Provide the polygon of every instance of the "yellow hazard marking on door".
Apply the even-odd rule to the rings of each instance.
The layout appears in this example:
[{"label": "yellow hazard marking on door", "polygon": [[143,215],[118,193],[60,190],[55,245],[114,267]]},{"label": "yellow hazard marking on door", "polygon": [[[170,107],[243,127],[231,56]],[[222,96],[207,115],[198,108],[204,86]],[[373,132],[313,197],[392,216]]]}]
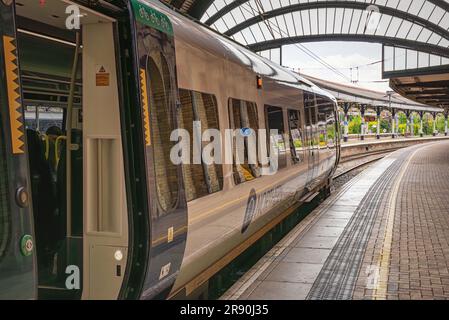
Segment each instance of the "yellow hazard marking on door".
[{"label": "yellow hazard marking on door", "polygon": [[419,148],[413,152],[401,169],[394,184],[389,198],[387,210],[387,221],[385,229],[385,235],[377,265],[379,272],[379,278],[373,292],[373,299],[378,300],[385,300],[387,296],[387,291],[391,250],[393,238],[393,231],[396,209],[396,205],[399,192],[399,188],[406,171],[412,159],[421,148]]},{"label": "yellow hazard marking on door", "polygon": [[21,105],[19,87],[18,71],[16,50],[16,46],[14,43],[15,39],[8,36],[3,36],[5,63],[6,78],[8,97],[11,136],[12,154],[24,154],[24,144],[23,137],[24,139]]},{"label": "yellow hazard marking on door", "polygon": [[147,79],[146,72],[144,69],[140,69],[141,92],[142,97],[141,95],[142,100],[144,128],[145,136],[146,146],[150,146],[151,144],[150,124],[149,109],[148,100],[147,83]]}]

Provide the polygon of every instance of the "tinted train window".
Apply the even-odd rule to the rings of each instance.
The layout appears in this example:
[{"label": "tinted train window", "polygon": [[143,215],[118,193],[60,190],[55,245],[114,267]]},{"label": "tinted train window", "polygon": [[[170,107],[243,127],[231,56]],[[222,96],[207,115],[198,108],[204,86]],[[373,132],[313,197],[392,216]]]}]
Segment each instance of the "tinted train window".
[{"label": "tinted train window", "polygon": [[[280,169],[286,167],[287,162],[286,153],[286,143],[284,137],[285,130],[284,129],[284,124],[283,109],[279,107],[265,106],[266,119],[267,125],[267,133],[269,136],[269,143],[272,143],[274,147],[278,152],[278,168]],[[271,133],[271,130],[277,130],[277,134]]]},{"label": "tinted train window", "polygon": [[169,107],[174,104],[175,100],[172,93],[169,69],[164,57],[162,55],[158,55],[155,60],[149,57],[147,66],[149,78],[148,83],[150,90],[150,107],[151,129],[154,154],[154,164],[156,179],[156,186],[160,205],[162,210],[167,211],[175,206],[178,196],[178,179],[177,166],[170,160],[170,149],[174,146],[174,142],[170,141],[170,136],[175,127],[172,115],[173,109]]},{"label": "tinted train window", "polygon": [[60,129],[64,128],[63,123],[64,113],[63,108],[55,107],[45,107],[27,106],[25,112],[25,120],[27,129],[31,129],[42,133],[46,132],[48,128],[55,126],[60,128]]},{"label": "tinted train window", "polygon": [[[215,96],[207,94],[180,89],[180,98],[182,107],[179,116],[180,128],[186,129],[189,133],[190,137],[190,146],[193,146],[193,121],[201,121],[201,133],[208,129],[215,129],[219,130],[217,103]],[[212,164],[208,165],[201,160],[202,164],[195,164],[193,160],[193,152],[191,152],[190,158],[190,164],[183,164],[183,174],[186,192],[187,202],[204,196],[222,190],[223,184],[222,166],[219,164]],[[203,142],[201,150],[203,150],[204,146],[211,142]]]},{"label": "tinted train window", "polygon": [[[233,145],[233,155],[234,159],[233,163],[233,173],[235,185],[248,181],[252,180],[260,176],[260,169],[258,161],[249,161],[249,158],[257,157],[257,141],[259,125],[258,124],[257,107],[256,103],[239,100],[230,98],[229,103],[229,109],[230,127],[235,130]],[[240,164],[237,163],[238,148],[237,138],[243,140],[243,155],[244,159],[240,159]],[[254,135],[255,139],[254,145],[249,144],[250,138],[244,137],[248,135]]]},{"label": "tinted train window", "polygon": [[303,161],[303,154],[304,146],[303,148],[302,128],[301,123],[300,112],[297,110],[288,109],[288,113],[289,133],[290,141],[290,145],[293,163],[298,163]]}]

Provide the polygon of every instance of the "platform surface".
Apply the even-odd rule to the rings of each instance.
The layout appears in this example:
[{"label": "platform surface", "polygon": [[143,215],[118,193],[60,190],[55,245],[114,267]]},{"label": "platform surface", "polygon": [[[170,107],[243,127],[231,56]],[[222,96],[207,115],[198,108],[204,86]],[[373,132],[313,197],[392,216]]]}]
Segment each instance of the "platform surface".
[{"label": "platform surface", "polygon": [[229,290],[221,299],[444,299],[449,298],[449,141],[427,143],[399,150],[374,164],[353,179],[325,201],[299,224]]}]

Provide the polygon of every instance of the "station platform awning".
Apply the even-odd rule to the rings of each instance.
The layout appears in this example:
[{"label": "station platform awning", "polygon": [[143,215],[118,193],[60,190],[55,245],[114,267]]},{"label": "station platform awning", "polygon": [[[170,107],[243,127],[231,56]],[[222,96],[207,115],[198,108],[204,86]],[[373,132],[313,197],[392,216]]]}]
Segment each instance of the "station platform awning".
[{"label": "station platform awning", "polygon": [[345,103],[365,104],[374,107],[380,106],[383,107],[389,107],[402,110],[407,110],[419,112],[421,111],[426,112],[438,112],[436,113],[444,112],[444,109],[436,106],[431,106],[413,101],[406,98],[397,93],[392,94],[391,99],[391,106],[389,95],[386,93],[353,86],[334,82],[313,77],[308,75],[300,74],[305,78],[311,81],[320,87],[334,95],[339,102]]}]

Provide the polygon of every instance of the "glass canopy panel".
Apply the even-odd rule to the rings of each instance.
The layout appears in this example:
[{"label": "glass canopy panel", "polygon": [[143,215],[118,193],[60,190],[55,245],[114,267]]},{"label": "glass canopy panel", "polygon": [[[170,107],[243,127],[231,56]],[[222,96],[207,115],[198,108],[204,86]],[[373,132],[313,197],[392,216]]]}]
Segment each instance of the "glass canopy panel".
[{"label": "glass canopy panel", "polygon": [[[449,19],[449,15],[443,8],[438,6],[427,0],[379,0],[375,1],[356,1],[367,5],[367,7],[373,3],[381,8],[384,7],[401,11],[424,19],[446,30],[449,28]],[[227,27],[231,28],[253,17],[267,14],[274,10],[300,4],[308,4],[330,2],[322,0],[251,0],[247,1],[240,1],[238,6],[231,10],[227,10],[225,15],[218,19],[237,21],[226,23]],[[349,25],[360,19],[355,12],[349,8],[331,12],[329,8],[321,8],[317,13],[317,21],[319,21],[319,25],[313,25],[315,14],[313,10],[307,14],[312,17],[309,33],[315,34],[318,33],[322,34],[322,27],[328,30],[330,20],[329,16],[334,14],[336,29],[344,33],[354,33],[354,27]],[[226,8],[236,2],[231,0],[215,0],[207,10],[204,16],[211,17],[222,9]],[[293,30],[295,26],[300,24],[296,20],[294,24],[283,21],[285,25],[285,31],[290,35],[298,33]],[[354,1],[345,1],[331,1],[335,3],[341,2],[340,8],[344,2],[354,3]],[[363,33],[364,28],[357,26],[359,33]],[[366,23],[366,15],[358,22]],[[230,29],[220,28],[218,31],[225,32]],[[202,17],[201,21],[205,22],[207,19]],[[290,18],[284,17],[286,20]],[[282,22],[277,21],[278,24]]]},{"label": "glass canopy panel", "polygon": [[[258,43],[292,37],[305,37],[317,35],[345,35],[359,37],[366,35],[420,42],[420,44],[436,46],[449,50],[449,10],[449,0],[337,0],[214,0],[200,19],[208,23],[219,32],[228,34],[235,40],[245,45],[253,45]],[[395,55],[395,62],[407,69],[417,65],[425,66],[436,62],[436,58],[425,57],[417,51],[407,50],[404,54],[406,58],[402,61]],[[372,5],[379,6],[380,13],[370,12],[364,9]],[[182,3],[190,2],[194,3],[201,0],[186,0]]]},{"label": "glass canopy panel", "polygon": [[414,70],[424,68],[445,66],[449,66],[449,59],[438,55],[425,53],[420,51],[384,45],[383,48],[383,53],[384,57],[383,62],[383,69],[385,72],[400,71]]}]

